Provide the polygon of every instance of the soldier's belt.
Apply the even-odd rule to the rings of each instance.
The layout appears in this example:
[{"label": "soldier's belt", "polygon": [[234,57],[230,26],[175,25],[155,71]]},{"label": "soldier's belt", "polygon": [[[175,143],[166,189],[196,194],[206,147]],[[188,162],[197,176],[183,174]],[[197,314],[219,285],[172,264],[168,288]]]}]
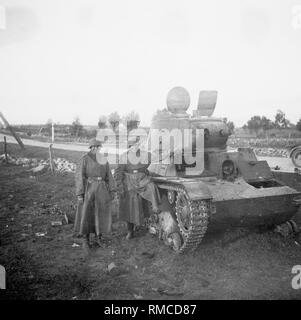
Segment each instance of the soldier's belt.
[{"label": "soldier's belt", "polygon": [[147,171],[144,169],[140,169],[142,170],[133,170],[126,172],[130,174],[140,173],[144,173]]},{"label": "soldier's belt", "polygon": [[88,177],[88,181],[91,182],[96,181],[100,182],[98,181],[103,181],[103,178],[101,177]]}]

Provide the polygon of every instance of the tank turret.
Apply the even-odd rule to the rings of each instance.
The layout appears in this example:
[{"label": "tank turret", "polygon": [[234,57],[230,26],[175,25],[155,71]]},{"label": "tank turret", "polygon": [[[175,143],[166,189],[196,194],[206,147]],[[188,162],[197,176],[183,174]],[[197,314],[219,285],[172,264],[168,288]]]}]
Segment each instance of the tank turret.
[{"label": "tank turret", "polygon": [[[212,117],[216,104],[217,98],[217,91],[201,91],[199,95],[198,107],[191,116],[187,112],[190,102],[190,96],[186,89],[179,87],[175,87],[168,92],[167,99],[167,103],[168,113],[164,114],[162,117],[154,119],[151,126],[151,129],[167,130],[177,129],[181,130],[190,129],[194,130],[197,129],[204,129],[204,152],[221,151],[226,151],[226,145],[230,132],[223,119]],[[196,140],[197,139],[193,139],[193,149],[197,148],[195,144]]]}]

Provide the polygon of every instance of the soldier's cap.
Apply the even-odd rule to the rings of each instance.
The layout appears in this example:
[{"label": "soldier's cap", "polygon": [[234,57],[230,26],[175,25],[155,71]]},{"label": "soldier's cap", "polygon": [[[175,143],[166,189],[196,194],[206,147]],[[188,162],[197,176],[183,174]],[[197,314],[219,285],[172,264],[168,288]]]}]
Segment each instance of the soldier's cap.
[{"label": "soldier's cap", "polygon": [[89,148],[95,147],[102,146],[102,142],[94,138],[90,140],[89,143]]}]

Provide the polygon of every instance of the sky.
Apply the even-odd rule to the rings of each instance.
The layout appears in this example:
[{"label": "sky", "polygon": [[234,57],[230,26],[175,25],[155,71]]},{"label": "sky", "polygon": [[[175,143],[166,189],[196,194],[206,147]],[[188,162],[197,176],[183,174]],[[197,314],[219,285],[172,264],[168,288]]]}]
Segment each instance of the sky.
[{"label": "sky", "polygon": [[77,115],[84,125],[96,125],[100,115],[107,115],[114,111],[123,115],[133,110],[139,113],[142,125],[149,125],[155,110],[166,107],[166,95],[173,86],[184,86],[190,94],[191,102],[189,112],[196,108],[199,90],[218,90],[217,104],[214,116],[226,117],[240,127],[253,115],[264,115],[272,119],[278,109],[283,110],[289,120],[295,123],[301,116],[301,0],[226,0],[109,0],[0,0],[0,110],[12,124],[46,123],[48,119],[61,123],[71,123]]}]

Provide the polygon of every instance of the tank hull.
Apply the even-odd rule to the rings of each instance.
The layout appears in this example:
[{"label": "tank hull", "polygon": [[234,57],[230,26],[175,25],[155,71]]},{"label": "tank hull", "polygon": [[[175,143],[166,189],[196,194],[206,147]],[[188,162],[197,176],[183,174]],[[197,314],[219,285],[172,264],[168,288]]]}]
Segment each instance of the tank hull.
[{"label": "tank hull", "polygon": [[277,225],[289,220],[298,212],[299,206],[295,201],[301,194],[290,187],[279,185],[275,187],[265,188],[256,188],[242,180],[232,183],[223,181],[220,183],[218,182],[214,185],[208,185],[213,197],[212,201],[214,208],[211,217],[210,225],[214,228],[244,227],[265,226],[270,226]]},{"label": "tank hull", "polygon": [[[194,201],[207,200],[211,202],[211,209],[209,223],[209,229],[228,229],[232,227],[251,227],[270,226],[277,225],[289,220],[298,212],[300,204],[296,201],[300,197],[301,193],[290,187],[283,185],[275,180],[273,187],[255,187],[248,183],[243,178],[238,179],[233,182],[212,178],[177,179],[164,177],[153,177],[155,181],[162,193],[171,190],[176,190],[176,186],[182,186],[185,190],[190,200]],[[166,210],[166,203],[162,203],[162,210]]]}]

